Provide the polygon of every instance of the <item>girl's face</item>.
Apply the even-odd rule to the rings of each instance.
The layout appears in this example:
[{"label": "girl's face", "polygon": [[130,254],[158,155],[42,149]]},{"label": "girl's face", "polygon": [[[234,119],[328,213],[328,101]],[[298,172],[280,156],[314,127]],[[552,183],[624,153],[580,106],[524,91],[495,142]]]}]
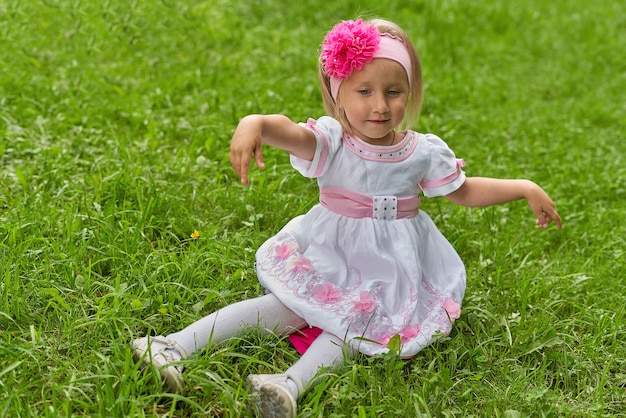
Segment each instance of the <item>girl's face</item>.
[{"label": "girl's face", "polygon": [[360,71],[356,71],[346,80],[341,85],[339,94],[340,104],[355,135],[361,139],[373,145],[390,145],[394,139],[392,131],[402,122],[407,104],[409,93],[407,76],[402,66],[393,60],[385,59],[375,59],[365,65]]}]

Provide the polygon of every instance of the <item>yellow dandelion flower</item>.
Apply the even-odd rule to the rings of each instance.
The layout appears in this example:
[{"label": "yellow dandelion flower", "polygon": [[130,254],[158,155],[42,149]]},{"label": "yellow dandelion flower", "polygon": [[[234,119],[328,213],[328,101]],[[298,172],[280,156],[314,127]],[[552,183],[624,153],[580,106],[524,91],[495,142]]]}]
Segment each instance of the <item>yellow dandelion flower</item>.
[{"label": "yellow dandelion flower", "polygon": [[200,235],[200,232],[199,231],[194,229],[193,233],[189,236],[193,239],[198,239]]}]

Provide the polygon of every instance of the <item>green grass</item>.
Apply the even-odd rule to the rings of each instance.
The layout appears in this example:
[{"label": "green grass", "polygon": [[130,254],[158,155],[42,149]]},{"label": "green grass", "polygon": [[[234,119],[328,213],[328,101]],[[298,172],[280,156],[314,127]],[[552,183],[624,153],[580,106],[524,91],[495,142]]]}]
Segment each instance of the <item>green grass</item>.
[{"label": "green grass", "polygon": [[[626,415],[626,329],[624,284],[626,173],[624,146],[626,123],[626,13],[621,1],[472,1],[443,0],[401,1],[343,1],[323,8],[311,1],[145,1],[5,0],[0,7],[0,416],[248,416],[244,381],[247,374],[283,370],[298,358],[284,338],[255,335],[203,352],[186,362],[186,396],[168,395],[132,362],[130,340],[149,332],[170,333],[220,307],[262,293],[253,269],[255,249],[292,217],[307,210],[317,199],[315,183],[296,175],[284,153],[265,149],[266,171],[253,170],[251,187],[240,186],[228,162],[228,141],[239,118],[252,112],[283,113],[298,121],[323,114],[315,70],[317,50],[325,32],[339,20],[363,15],[388,17],[407,29],[422,56],[427,97],[417,129],[437,133],[467,162],[468,175],[533,178],[552,195],[564,220],[564,231],[535,229],[532,215],[523,201],[486,209],[463,209],[441,199],[423,199],[423,206],[462,255],[468,269],[468,289],[463,311],[451,334],[406,362],[390,356],[371,358],[360,356],[333,373],[300,401],[301,416],[345,417],[416,416],[561,417]],[[202,233],[198,240],[189,239],[194,228]]]}]

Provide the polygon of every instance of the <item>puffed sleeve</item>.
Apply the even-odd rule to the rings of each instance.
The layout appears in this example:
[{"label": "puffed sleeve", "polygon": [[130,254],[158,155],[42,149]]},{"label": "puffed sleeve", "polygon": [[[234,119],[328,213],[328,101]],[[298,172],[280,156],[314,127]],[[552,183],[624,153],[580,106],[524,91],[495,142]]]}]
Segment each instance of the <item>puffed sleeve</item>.
[{"label": "puffed sleeve", "polygon": [[317,142],[314,156],[311,161],[305,160],[295,156],[291,155],[290,158],[291,165],[305,177],[316,178],[324,174],[331,160],[341,143],[343,130],[339,122],[333,118],[327,116],[323,116],[317,120],[310,119],[306,123],[300,123],[300,125],[310,130],[314,133]]},{"label": "puffed sleeve", "polygon": [[435,135],[427,134],[425,136],[430,149],[430,164],[429,169],[422,180],[419,184],[425,195],[429,197],[444,196],[455,191],[464,183],[466,176],[464,172],[461,168],[465,165],[464,160],[456,158],[454,153],[445,142]]}]

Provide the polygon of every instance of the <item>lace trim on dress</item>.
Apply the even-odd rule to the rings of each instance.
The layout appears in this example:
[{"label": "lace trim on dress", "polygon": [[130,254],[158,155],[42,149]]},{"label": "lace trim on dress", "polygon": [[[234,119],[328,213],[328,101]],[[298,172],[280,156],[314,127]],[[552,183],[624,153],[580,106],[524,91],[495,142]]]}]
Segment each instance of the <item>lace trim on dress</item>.
[{"label": "lace trim on dress", "polygon": [[403,161],[411,154],[418,141],[417,135],[412,131],[407,131],[405,137],[398,144],[390,146],[373,146],[350,134],[345,133],[343,137],[344,142],[353,153],[365,159],[374,161],[393,162]]}]

